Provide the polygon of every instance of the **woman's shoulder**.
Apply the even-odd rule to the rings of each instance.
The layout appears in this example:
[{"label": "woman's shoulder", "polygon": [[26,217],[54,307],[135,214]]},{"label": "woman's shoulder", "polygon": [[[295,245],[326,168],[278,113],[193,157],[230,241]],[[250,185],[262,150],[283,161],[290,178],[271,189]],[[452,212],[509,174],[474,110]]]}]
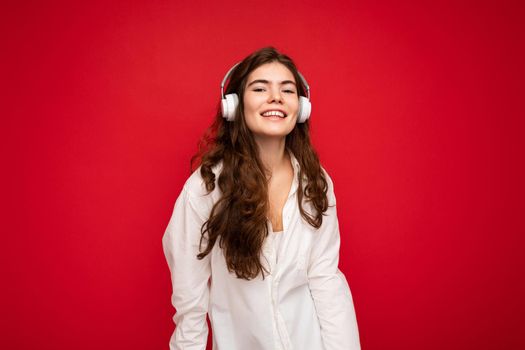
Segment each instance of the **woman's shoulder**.
[{"label": "woman's shoulder", "polygon": [[321,171],[323,174],[329,186],[332,186],[333,184],[332,179],[327,170],[321,163],[320,165]]},{"label": "woman's shoulder", "polygon": [[[290,155],[290,160],[291,158],[292,165],[296,170],[300,170],[301,166],[299,161],[296,157],[292,150],[288,149],[287,149]],[[332,178],[330,176],[328,172],[324,166],[320,163],[319,164],[320,168],[329,186],[333,186]]]},{"label": "woman's shoulder", "polygon": [[184,185],[184,189],[193,197],[198,198],[205,198],[209,196],[213,197],[219,191],[217,183],[218,177],[222,168],[222,161],[221,161],[212,167],[212,171],[215,175],[215,188],[210,192],[207,190],[206,183],[204,179],[201,174],[201,170],[202,166],[199,166],[189,177],[186,181]]},{"label": "woman's shoulder", "polygon": [[329,199],[329,202],[335,204],[336,200],[335,197],[334,184],[332,179],[327,170],[321,165],[320,166],[322,171],[324,175],[327,182],[327,195]]}]

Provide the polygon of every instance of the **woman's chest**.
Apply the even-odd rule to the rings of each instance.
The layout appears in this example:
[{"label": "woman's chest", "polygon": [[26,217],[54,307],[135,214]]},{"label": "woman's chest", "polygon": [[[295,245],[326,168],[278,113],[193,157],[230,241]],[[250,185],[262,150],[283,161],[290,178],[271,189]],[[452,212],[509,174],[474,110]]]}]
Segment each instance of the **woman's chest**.
[{"label": "woman's chest", "polygon": [[[294,287],[307,283],[307,271],[310,253],[315,242],[317,230],[307,223],[302,217],[296,201],[297,197],[293,196],[284,204],[282,213],[283,227],[283,232],[276,235],[269,230],[269,234],[264,240],[261,248],[260,261],[266,270],[265,275],[271,275],[270,280],[276,280],[281,282],[283,287],[287,286]],[[247,287],[246,283],[237,279],[234,273],[228,271],[222,249],[220,249],[217,243],[212,251],[212,273],[217,283],[225,283],[224,287],[230,288],[238,284]],[[277,235],[280,235],[278,245],[275,240]],[[259,276],[256,280],[262,279]]]},{"label": "woman's chest", "polygon": [[272,225],[273,231],[283,231],[283,210],[288,198],[292,187],[293,179],[293,170],[282,173],[276,176],[269,182],[268,187],[269,210],[268,217]]}]

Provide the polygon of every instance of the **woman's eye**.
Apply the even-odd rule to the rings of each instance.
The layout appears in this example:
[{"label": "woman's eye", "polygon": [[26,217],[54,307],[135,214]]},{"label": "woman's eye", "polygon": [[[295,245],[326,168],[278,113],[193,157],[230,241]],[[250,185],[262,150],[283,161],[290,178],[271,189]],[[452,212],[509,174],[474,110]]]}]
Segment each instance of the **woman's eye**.
[{"label": "woman's eye", "polygon": [[[253,90],[253,91],[258,92],[265,91],[265,89],[263,88],[256,88],[254,89]],[[293,94],[294,93],[296,92],[293,90],[284,90],[284,92]]]}]

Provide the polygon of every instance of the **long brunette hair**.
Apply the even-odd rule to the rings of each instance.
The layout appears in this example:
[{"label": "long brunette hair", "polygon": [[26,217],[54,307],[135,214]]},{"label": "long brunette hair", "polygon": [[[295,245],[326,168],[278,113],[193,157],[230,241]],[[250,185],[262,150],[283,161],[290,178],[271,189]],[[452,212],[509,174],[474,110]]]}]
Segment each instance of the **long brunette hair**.
[{"label": "long brunette hair", "polygon": [[[305,91],[295,64],[288,56],[279,52],[273,47],[265,47],[246,57],[232,72],[225,94],[238,93],[239,103],[234,122],[229,122],[223,119],[220,104],[213,123],[204,134],[199,143],[199,151],[191,158],[190,167],[194,172],[194,161],[200,158],[200,173],[205,183],[208,194],[215,189],[216,176],[211,169],[222,160],[222,168],[217,183],[222,195],[212,208],[209,219],[202,225],[199,251],[204,237],[207,241],[207,248],[196,257],[201,259],[208,255],[219,237],[219,246],[223,250],[228,270],[236,273],[237,277],[249,280],[255,278],[261,272],[264,280],[264,271],[268,272],[260,262],[260,256],[264,240],[268,235],[267,217],[269,209],[267,172],[260,158],[257,145],[245,121],[243,101],[244,92],[248,76],[254,70],[265,63],[278,62],[285,66],[292,72],[296,82],[299,95],[305,96]],[[285,145],[295,156],[300,166],[298,181],[297,199],[301,215],[313,228],[318,228],[322,225],[323,213],[328,209],[327,190],[327,181],[320,164],[318,156],[310,142],[309,131],[309,120],[304,123],[297,123],[294,128],[286,137]],[[303,209],[303,198],[314,209],[314,213],[309,213]]]}]

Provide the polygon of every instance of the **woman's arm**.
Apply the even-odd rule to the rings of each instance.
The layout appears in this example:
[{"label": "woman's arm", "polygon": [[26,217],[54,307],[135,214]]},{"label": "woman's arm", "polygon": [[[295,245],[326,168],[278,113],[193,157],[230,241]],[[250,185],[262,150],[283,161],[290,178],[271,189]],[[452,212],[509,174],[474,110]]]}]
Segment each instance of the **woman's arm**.
[{"label": "woman's arm", "polygon": [[318,235],[312,247],[308,269],[309,287],[313,298],[320,323],[323,342],[326,350],[360,350],[360,345],[358,329],[351,292],[345,277],[338,267],[340,243],[340,237],[336,206],[336,201],[331,178],[325,173],[328,183],[328,201],[330,206],[324,216],[322,226],[316,234]]},{"label": "woman's arm", "polygon": [[[172,216],[162,239],[163,249],[171,274],[173,292],[171,300],[176,312],[173,318],[176,328],[170,339],[170,350],[206,349],[208,330],[206,318],[209,300],[209,280],[211,272],[209,253],[203,260],[198,260],[196,256],[199,252],[199,242],[201,234],[201,227],[205,220],[197,204],[197,198],[192,196],[185,185],[175,204]],[[203,240],[203,247],[206,247],[206,241]]]}]

